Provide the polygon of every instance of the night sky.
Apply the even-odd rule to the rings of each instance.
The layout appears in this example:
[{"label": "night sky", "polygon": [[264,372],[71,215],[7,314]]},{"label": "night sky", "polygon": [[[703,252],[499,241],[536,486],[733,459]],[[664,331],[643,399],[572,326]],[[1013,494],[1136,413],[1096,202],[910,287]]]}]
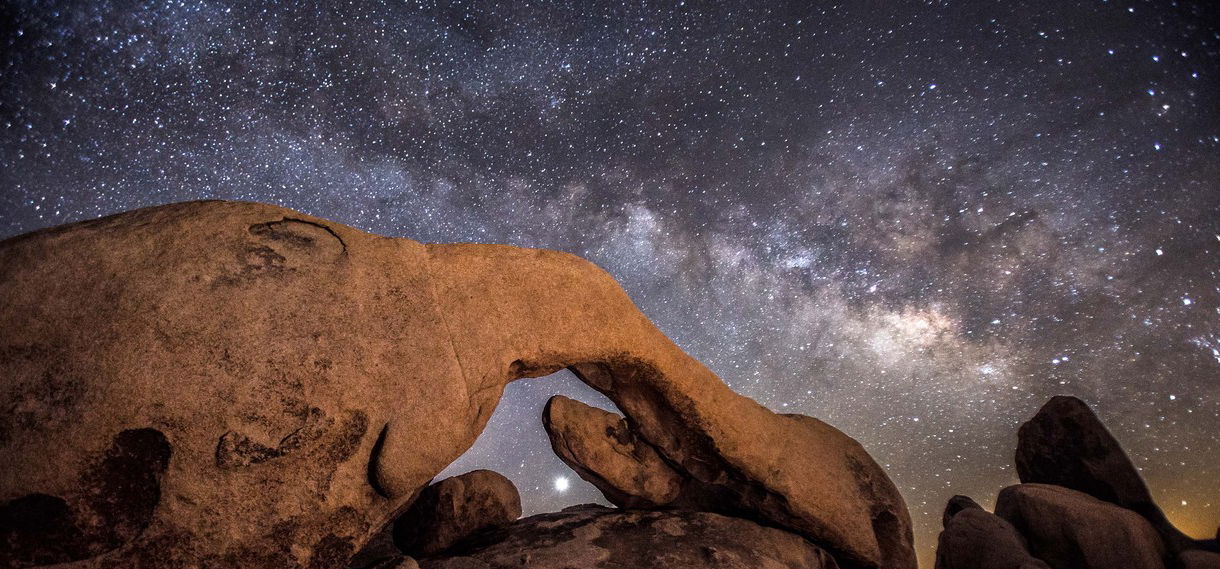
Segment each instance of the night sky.
[{"label": "night sky", "polygon": [[[254,200],[283,205],[370,231],[428,242],[484,242],[559,249],[585,256],[608,270],[663,331],[737,390],[780,412],[799,412],[823,419],[861,441],[906,495],[926,565],[947,497],[967,493],[989,507],[1001,487],[1016,481],[1012,460],[1017,427],[1053,394],[1075,394],[1090,403],[1131,454],[1170,517],[1189,533],[1210,537],[1220,520],[1220,30],[1220,9],[1205,2],[884,2],[800,3],[411,3],[99,2],[5,2],[0,16],[0,237],[161,203],[207,198]],[[516,480],[528,515],[599,497],[552,455],[538,419],[546,396],[561,392],[592,402],[605,401],[566,373],[511,385],[483,439],[448,472],[491,467]]]}]

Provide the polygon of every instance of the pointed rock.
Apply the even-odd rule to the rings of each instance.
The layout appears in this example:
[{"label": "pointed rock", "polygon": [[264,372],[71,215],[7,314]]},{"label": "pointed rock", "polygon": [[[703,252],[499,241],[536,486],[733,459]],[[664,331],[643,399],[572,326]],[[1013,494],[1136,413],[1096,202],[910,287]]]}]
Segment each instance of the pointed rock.
[{"label": "pointed rock", "polygon": [[1193,547],[1193,541],[1174,527],[1153,500],[1144,481],[1120,445],[1088,406],[1082,400],[1068,396],[1056,396],[1049,400],[1034,417],[1020,427],[1015,460],[1018,476],[1023,483],[1053,484],[1086,493],[1098,499],[1118,505],[1142,515],[1156,528],[1172,551]]}]

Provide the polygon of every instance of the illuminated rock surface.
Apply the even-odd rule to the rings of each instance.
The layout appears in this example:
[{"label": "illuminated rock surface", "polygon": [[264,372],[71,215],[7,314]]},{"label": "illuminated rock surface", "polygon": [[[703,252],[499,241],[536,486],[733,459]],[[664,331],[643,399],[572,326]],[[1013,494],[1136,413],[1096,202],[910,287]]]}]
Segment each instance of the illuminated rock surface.
[{"label": "illuminated rock surface", "polygon": [[909,515],[894,485],[857,442],[809,416],[779,415],[734,392],[655,328],[610,276],[587,261],[565,253],[490,245],[426,245],[407,239],[386,238],[275,206],[234,202],[194,202],[151,208],[19,236],[0,243],[0,372],[0,398],[9,408],[0,418],[0,460],[11,467],[0,470],[0,560],[13,567],[81,560],[77,567],[144,566],[340,567],[407,505],[417,491],[472,444],[492,413],[507,382],[568,368],[611,399],[630,420],[633,432],[685,477],[715,489],[742,515],[787,529],[816,543],[846,567],[914,567]]}]

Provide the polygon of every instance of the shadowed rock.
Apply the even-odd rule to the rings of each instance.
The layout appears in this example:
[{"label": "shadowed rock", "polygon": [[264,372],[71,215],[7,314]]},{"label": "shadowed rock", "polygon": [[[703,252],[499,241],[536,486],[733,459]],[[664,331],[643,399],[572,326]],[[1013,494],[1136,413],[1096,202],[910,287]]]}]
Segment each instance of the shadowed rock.
[{"label": "shadowed rock", "polygon": [[446,479],[424,488],[419,497],[403,515],[394,522],[394,541],[400,550],[409,555],[419,557],[439,553],[472,534],[480,531],[505,525],[518,519],[521,514],[520,496],[512,482],[498,473],[488,470],[477,470]]},{"label": "shadowed rock", "polygon": [[627,511],[602,508],[582,508],[559,513],[539,515],[524,519],[503,529],[483,535],[444,556],[419,560],[422,569],[505,569],[518,567],[536,569],[614,569],[626,567],[645,569],[674,569],[698,567],[712,569],[832,569],[838,567],[830,555],[796,535],[778,529],[763,527],[749,521],[702,512],[676,511]]},{"label": "shadowed rock", "polygon": [[1028,540],[1029,551],[1055,569],[1103,569],[1117,567],[1132,569],[1163,569],[1166,549],[1155,529],[1142,517],[1133,512],[1077,491],[1058,486],[1039,484],[1022,484],[1003,488],[997,500],[996,515],[1006,520]]},{"label": "shadowed rock", "polygon": [[[587,261],[565,253],[490,245],[429,245],[371,235],[333,222],[265,204],[196,201],[146,209],[15,237],[0,245],[0,402],[0,461],[17,467],[0,469],[0,508],[35,508],[53,531],[76,544],[54,553],[58,559],[89,558],[82,566],[139,565],[150,568],[218,564],[264,567],[341,566],[395,516],[426,483],[470,446],[488,421],[507,382],[570,368],[624,411],[635,434],[684,475],[722,490],[726,498],[759,518],[824,544],[844,566],[914,568],[909,515],[895,487],[858,444],[817,419],[777,414],[736,393],[657,330],[609,275]],[[71,514],[85,507],[76,491],[119,432],[147,428],[163,434],[171,458],[163,475],[153,475],[158,491],[114,498],[112,511],[143,513],[152,495],[151,518],[132,515],[112,534]],[[27,564],[46,544],[20,531],[7,533],[9,564]]]},{"label": "shadowed rock", "polygon": [[1178,561],[1180,569],[1220,569],[1220,553],[1200,550],[1183,551],[1178,557]]},{"label": "shadowed rock", "polygon": [[1025,483],[1053,484],[1086,493],[1098,499],[1119,505],[1143,516],[1155,527],[1172,551],[1196,547],[1195,541],[1184,535],[1171,524],[1153,500],[1142,478],[1120,445],[1087,405],[1076,397],[1056,396],[1048,401],[1033,418],[1019,428],[1015,463],[1020,480]]},{"label": "shadowed rock", "polygon": [[1049,569],[1044,562],[1030,555],[1023,537],[1007,521],[983,509],[970,498],[958,495],[949,501],[944,514],[944,530],[939,534],[935,569]]},{"label": "shadowed rock", "polygon": [[942,527],[947,527],[951,519],[958,513],[964,510],[971,509],[982,509],[982,507],[970,497],[961,495],[955,495],[948,501],[942,516]]}]

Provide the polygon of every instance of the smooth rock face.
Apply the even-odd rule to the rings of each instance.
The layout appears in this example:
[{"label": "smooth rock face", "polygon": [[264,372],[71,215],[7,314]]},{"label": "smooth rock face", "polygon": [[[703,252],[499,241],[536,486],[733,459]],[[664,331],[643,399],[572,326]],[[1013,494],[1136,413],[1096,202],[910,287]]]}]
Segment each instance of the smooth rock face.
[{"label": "smooth rock face", "polygon": [[480,536],[476,541],[462,547],[463,551],[440,557],[419,560],[422,569],[505,569],[518,567],[536,569],[615,569],[627,567],[642,569],[684,569],[696,567],[714,569],[828,569],[838,567],[833,558],[824,551],[796,535],[743,520],[706,512],[617,510],[602,508],[586,508],[562,513],[544,514],[527,518],[501,530]]},{"label": "smooth rock face", "polygon": [[631,430],[623,417],[562,396],[555,396],[548,401],[543,416],[543,422],[554,452],[584,479],[596,486],[611,503],[624,508],[647,508],[671,504],[679,496],[685,478],[669,466],[653,447],[641,439]]},{"label": "smooth rock face", "polygon": [[[0,561],[12,566],[81,560],[80,567],[224,565],[250,567],[340,567],[397,514],[426,483],[472,444],[492,413],[507,382],[570,368],[625,412],[636,434],[684,475],[720,489],[739,509],[826,545],[844,566],[914,568],[909,515],[894,485],[856,441],[814,418],[776,414],[733,391],[656,329],[608,274],[582,258],[551,251],[489,245],[429,245],[372,235],[329,221],[269,205],[233,202],[195,202],[151,208],[19,236],[0,243],[0,402],[0,462],[18,466],[0,469]],[[5,524],[16,518],[37,520],[41,533]]]},{"label": "smooth rock face", "polygon": [[939,535],[935,569],[1048,569],[1046,563],[1032,556],[1027,549],[1024,538],[1004,519],[984,510],[971,499],[964,496],[955,496],[948,504],[945,514],[945,529]]},{"label": "smooth rock face", "polygon": [[996,515],[1008,521],[1028,541],[1029,551],[1055,569],[1104,569],[1118,567],[1133,569],[1163,569],[1166,549],[1155,529],[1140,515],[1078,491],[1056,486],[1040,484],[1021,484],[1002,489],[997,500]]},{"label": "smooth rock face", "polygon": [[394,522],[394,543],[406,554],[419,557],[438,553],[476,532],[509,524],[521,516],[520,496],[512,482],[498,473],[488,470],[476,470],[461,475],[445,479],[424,489],[419,497],[403,515]]},{"label": "smooth rock face", "polygon": [[1025,483],[1053,484],[1086,493],[1096,498],[1119,505],[1142,515],[1158,530],[1173,551],[1190,547],[1192,540],[1173,527],[1153,500],[1144,481],[1120,445],[1087,405],[1076,397],[1058,396],[1048,401],[1031,420],[1019,427],[1015,463],[1020,480]]}]

